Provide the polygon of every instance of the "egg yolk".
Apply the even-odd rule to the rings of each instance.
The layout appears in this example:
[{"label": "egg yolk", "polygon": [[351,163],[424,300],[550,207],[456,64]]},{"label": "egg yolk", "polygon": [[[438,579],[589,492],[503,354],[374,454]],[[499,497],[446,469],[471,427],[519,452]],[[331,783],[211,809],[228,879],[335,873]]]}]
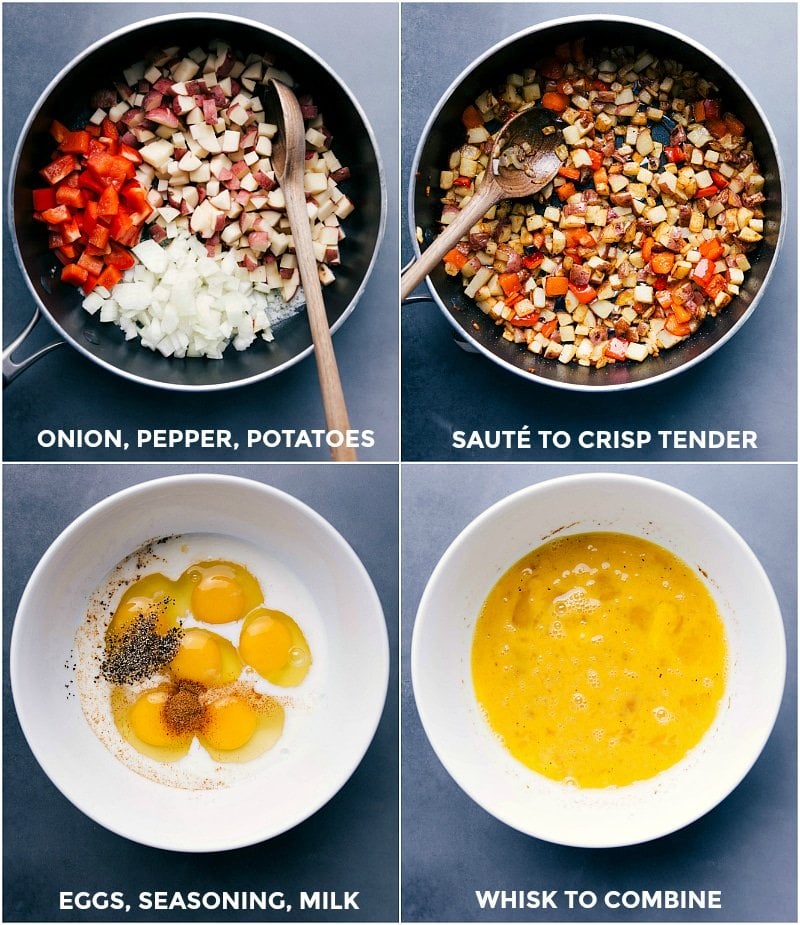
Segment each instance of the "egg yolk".
[{"label": "egg yolk", "polygon": [[156,617],[155,631],[164,636],[176,624],[179,614],[176,604],[175,583],[160,573],[151,573],[130,586],[120,600],[108,628],[107,635],[119,635],[141,618]]},{"label": "egg yolk", "polygon": [[178,579],[177,585],[188,592],[187,605],[196,619],[202,623],[221,624],[239,620],[264,601],[263,592],[257,579],[243,566],[224,560],[212,560],[198,563],[190,567]]},{"label": "egg yolk", "polygon": [[202,742],[214,750],[230,751],[240,748],[252,738],[257,726],[257,712],[242,698],[232,694],[214,699],[207,707],[207,722],[201,738]]},{"label": "egg yolk", "polygon": [[280,611],[259,608],[247,617],[242,628],[239,645],[239,652],[244,662],[256,670],[263,678],[279,686],[298,686],[306,676],[311,664],[311,653],[307,642],[297,623],[288,615]]},{"label": "egg yolk", "polygon": [[234,681],[241,671],[241,661],[233,645],[227,640],[215,633],[201,628],[189,628],[182,631],[178,652],[168,665],[175,678],[200,683],[207,687],[215,687]]},{"label": "egg yolk", "polygon": [[130,708],[128,718],[133,732],[145,744],[159,748],[170,748],[184,743],[188,746],[192,737],[191,733],[187,734],[176,733],[166,724],[164,716],[164,708],[170,696],[168,691],[164,689],[155,689],[141,694]]},{"label": "egg yolk", "polygon": [[191,604],[193,613],[199,621],[214,624],[231,622],[239,619],[243,616],[244,600],[243,590],[235,578],[222,574],[213,574],[202,577],[192,592]]}]

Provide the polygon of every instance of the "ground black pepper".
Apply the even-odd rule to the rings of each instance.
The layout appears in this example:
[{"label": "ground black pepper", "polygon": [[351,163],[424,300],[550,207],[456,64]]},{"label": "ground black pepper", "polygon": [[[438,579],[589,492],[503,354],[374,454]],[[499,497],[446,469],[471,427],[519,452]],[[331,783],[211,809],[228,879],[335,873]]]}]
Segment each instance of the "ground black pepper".
[{"label": "ground black pepper", "polygon": [[105,654],[100,667],[101,675],[111,683],[120,684],[143,680],[151,676],[173,659],[178,652],[182,632],[180,627],[173,627],[165,635],[156,631],[157,619],[156,615],[141,615],[121,633],[108,636],[106,641]]}]

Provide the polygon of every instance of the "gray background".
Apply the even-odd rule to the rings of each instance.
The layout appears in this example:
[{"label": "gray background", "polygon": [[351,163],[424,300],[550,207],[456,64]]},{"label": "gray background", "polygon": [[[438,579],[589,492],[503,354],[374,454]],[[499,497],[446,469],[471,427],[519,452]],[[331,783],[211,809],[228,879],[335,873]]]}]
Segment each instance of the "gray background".
[{"label": "gray background", "polygon": [[[796,215],[796,5],[783,3],[646,3],[436,4],[402,3],[402,250],[404,263],[413,255],[406,207],[412,159],[428,117],[448,87],[471,62],[501,40],[535,24],[563,16],[609,13],[646,19],[672,27],[705,46],[733,69],[763,107],[775,133],[784,165],[789,215],[783,250],[758,310],[736,337],[697,366],[661,384],[609,395],[567,392],[528,382],[479,355],[466,353],[454,343],[452,327],[435,303],[408,304],[401,311],[403,458],[408,460],[549,459],[547,451],[455,450],[451,447],[451,431],[502,428],[563,429],[645,427],[649,428],[748,429],[759,432],[757,451],[663,451],[651,445],[637,456],[630,451],[607,451],[603,459],[725,459],[794,460],[796,439]],[[592,459],[596,456],[573,445],[563,459]],[[753,347],[765,337],[771,346],[769,359]]]},{"label": "gray background", "polygon": [[[398,168],[397,127],[398,12],[393,3],[314,3],[225,4],[19,3],[3,5],[4,87],[4,161],[6,176],[16,140],[33,105],[50,80],[78,53],[111,31],[140,19],[189,10],[224,12],[271,25],[305,44],[331,66],[359,101],[373,128],[384,163],[388,192],[386,235],[371,278],[355,311],[333,338],[352,427],[376,431],[375,447],[361,450],[358,458],[372,461],[398,458],[397,341]],[[166,391],[132,383],[100,368],[74,350],[62,347],[37,362],[10,385],[5,394],[4,455],[8,460],[99,460],[110,459],[169,461],[179,459],[230,460],[230,450],[190,450],[42,450],[35,436],[43,428],[163,427],[280,428],[319,428],[324,424],[313,355],[275,377],[243,388],[199,395]],[[18,334],[33,314],[33,301],[13,255],[7,220],[3,217],[4,345]],[[269,449],[262,447],[242,451],[238,459],[326,460],[326,449]],[[55,338],[49,324],[41,322],[19,356]],[[367,30],[369,46],[358,43],[359,53],[353,53],[353,40]]]},{"label": "gray background", "polygon": [[[491,817],[461,791],[436,758],[420,725],[411,689],[409,653],[415,611],[429,575],[450,543],[467,524],[496,501],[529,484],[565,474],[563,466],[494,464],[453,466],[405,465],[402,476],[403,520],[401,548],[403,567],[402,662],[402,897],[404,918],[410,921],[724,921],[729,922],[796,921],[796,778],[796,471],[793,465],[741,466],[651,465],[603,467],[661,480],[686,491],[712,507],[744,537],[762,563],[776,591],[784,619],[789,659],[785,694],[777,724],[759,760],[738,788],[714,810],[683,830],[641,846],[604,850],[561,847],[525,836]],[[473,894],[475,890],[588,889],[602,895],[597,908],[589,912],[479,911]],[[601,909],[603,891],[609,890],[722,889],[722,911],[616,911]],[[591,470],[587,465],[572,465],[569,474]]]},{"label": "gray background", "polygon": [[[225,853],[181,854],[141,846],[109,832],[78,811],[55,788],[37,765],[20,731],[10,693],[7,668],[9,636],[19,598],[31,572],[52,541],[78,515],[99,500],[131,484],[187,470],[178,466],[18,466],[4,465],[4,685],[3,692],[4,900],[3,921],[290,921],[319,920],[320,913],[300,912],[295,901],[293,912],[144,912],[138,913],[58,912],[58,890],[124,890],[132,899],[139,890],[283,890],[290,896],[300,890],[360,890],[360,912],[336,912],[335,919],[346,921],[391,921],[397,918],[398,825],[397,691],[398,509],[397,467],[384,465],[334,466],[328,464],[297,466],[190,467],[192,472],[222,472],[254,479],[284,490],[311,506],[338,530],[361,558],[375,585],[384,609],[390,639],[391,671],[386,707],[374,741],[352,778],[328,804],[295,829],[261,844]],[[371,517],[362,516],[364,497],[370,499]]]}]

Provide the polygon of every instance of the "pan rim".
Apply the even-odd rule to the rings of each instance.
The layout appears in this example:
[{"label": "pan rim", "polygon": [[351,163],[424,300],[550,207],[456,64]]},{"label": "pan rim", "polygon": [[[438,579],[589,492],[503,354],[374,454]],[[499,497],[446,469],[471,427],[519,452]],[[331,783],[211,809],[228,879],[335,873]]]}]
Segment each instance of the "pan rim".
[{"label": "pan rim", "polygon": [[470,346],[500,367],[530,383],[568,391],[596,394],[640,388],[662,382],[697,365],[730,340],[751,316],[759,303],[781,255],[787,224],[787,199],[784,164],[774,131],[758,100],[734,70],[713,52],[696,40],[671,27],[644,18],[604,13],[595,13],[552,18],[518,31],[498,41],[467,65],[445,90],[425,123],[413,157],[407,194],[407,215],[414,259],[421,253],[416,234],[415,205],[418,175],[423,152],[435,123],[445,105],[466,79],[485,62],[505,48],[527,37],[559,26],[604,22],[636,26],[663,34],[699,52],[727,74],[746,96],[762,122],[776,161],[780,192],[780,218],[774,252],[758,289],[743,314],[720,338],[697,355],[671,369],[642,379],[618,383],[585,384],[567,382],[549,378],[511,364],[474,338],[460,326],[448,309],[429,276],[425,277],[425,284],[433,300],[461,340],[467,340]]},{"label": "pan rim", "polygon": [[348,86],[326,60],[302,42],[282,30],[248,18],[225,13],[198,10],[139,19],[101,37],[70,60],[49,82],[37,99],[26,119],[18,137],[10,164],[7,192],[7,219],[11,235],[12,249],[19,269],[27,287],[43,316],[63,340],[89,360],[121,378],[154,388],[194,393],[220,391],[246,386],[272,377],[302,361],[314,351],[313,343],[273,369],[264,370],[249,376],[220,383],[192,384],[166,382],[139,375],[95,355],[60,325],[40,298],[24,265],[14,215],[14,196],[21,152],[33,123],[47,99],[60,82],[81,62],[109,43],[143,28],[164,23],[205,20],[233,23],[263,32],[287,43],[317,63],[328,73],[348,99],[361,120],[375,158],[379,183],[380,201],[379,218],[372,254],[361,281],[344,310],[331,327],[331,333],[335,334],[352,313],[360,300],[375,267],[385,234],[388,205],[387,181],[384,163],[373,128],[363,108]]}]

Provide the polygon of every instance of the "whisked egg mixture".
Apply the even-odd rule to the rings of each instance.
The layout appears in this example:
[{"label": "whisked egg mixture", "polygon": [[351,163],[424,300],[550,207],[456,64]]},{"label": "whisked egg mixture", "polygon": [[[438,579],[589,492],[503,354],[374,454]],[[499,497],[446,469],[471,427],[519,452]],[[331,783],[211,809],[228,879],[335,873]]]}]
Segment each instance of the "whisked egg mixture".
[{"label": "whisked egg mixture", "polygon": [[308,742],[316,707],[324,698],[325,643],[320,612],[307,589],[289,567],[252,545],[227,536],[198,534],[159,538],[138,549],[116,566],[93,594],[75,639],[76,681],[83,712],[99,740],[128,768],[150,779],[183,789],[203,789],[229,785],[260,772],[268,763],[283,760]]},{"label": "whisked egg mixture", "polygon": [[638,537],[599,532],[557,537],[529,553],[502,576],[486,599],[477,621],[472,648],[472,676],[476,696],[490,725],[512,755],[529,768],[551,779],[585,788],[622,786],[652,777],[682,760],[712,726],[725,690],[727,649],[724,626],[708,588],[694,570],[666,549]]}]

